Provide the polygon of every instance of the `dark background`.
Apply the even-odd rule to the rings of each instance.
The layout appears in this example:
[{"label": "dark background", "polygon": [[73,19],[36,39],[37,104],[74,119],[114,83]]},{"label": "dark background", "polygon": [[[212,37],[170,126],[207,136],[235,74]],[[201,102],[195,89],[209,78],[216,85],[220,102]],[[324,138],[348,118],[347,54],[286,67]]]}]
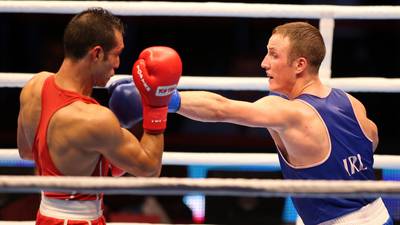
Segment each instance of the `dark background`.
[{"label": "dark background", "polygon": [[[152,45],[166,45],[175,48],[181,55],[184,67],[183,74],[190,76],[249,76],[264,77],[264,72],[259,66],[266,52],[266,45],[272,28],[285,22],[294,21],[293,19],[259,18],[162,17],[119,16],[126,23],[125,49],[121,56],[121,64],[116,74],[130,74],[131,66],[141,50]],[[332,56],[332,77],[362,76],[400,78],[400,20],[336,20]],[[62,38],[64,28],[73,15],[49,14],[0,13],[0,72],[14,72],[35,73],[43,70],[56,72],[63,59]],[[275,149],[271,138],[266,130],[221,123],[202,123],[189,120],[174,114],[170,114],[166,136],[166,151],[203,152],[249,152],[274,153]],[[397,128],[400,122],[397,110],[399,93],[350,93],[363,102],[371,119],[376,122],[379,129],[380,141],[376,154],[390,154],[397,155],[399,132]],[[19,88],[0,88],[1,115],[0,120],[0,148],[16,148],[16,136]],[[225,203],[226,214],[224,218],[232,218],[230,224],[241,222],[234,215],[248,215],[244,218],[257,218],[263,221],[262,213],[270,218],[275,214],[279,218],[283,203],[260,203],[261,213],[253,215],[235,207],[236,198],[225,198],[224,202],[218,198],[210,198],[208,208],[221,208],[221,202]],[[314,4],[399,5],[398,1],[265,1],[271,3]],[[280,178],[279,173],[271,172],[228,173],[224,171],[213,171],[208,176],[217,177],[251,177]],[[253,101],[269,93],[266,91],[221,91],[217,92],[229,98]],[[185,167],[166,167],[163,171],[163,176],[187,176]],[[106,89],[95,89],[93,96],[103,104],[107,106],[108,96]],[[307,21],[317,27],[319,21],[299,18],[295,20]],[[10,169],[1,169],[3,174],[20,172]],[[176,201],[176,198],[166,199],[161,197],[161,202]],[[182,209],[171,209],[171,215],[177,214]],[[218,218],[208,222],[223,223]],[[252,224],[264,224],[258,220],[254,220]],[[240,1],[259,3],[261,1]],[[208,218],[215,218],[211,213]],[[248,225],[251,220],[247,219]],[[268,224],[279,224],[272,222]]]}]

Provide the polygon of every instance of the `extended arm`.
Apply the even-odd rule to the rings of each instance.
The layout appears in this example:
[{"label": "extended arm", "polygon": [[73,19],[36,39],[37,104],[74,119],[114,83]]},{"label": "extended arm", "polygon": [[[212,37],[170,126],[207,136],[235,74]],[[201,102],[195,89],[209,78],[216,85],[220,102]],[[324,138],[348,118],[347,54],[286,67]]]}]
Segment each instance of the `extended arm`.
[{"label": "extended arm", "polygon": [[251,127],[278,128],[286,126],[287,124],[291,122],[291,117],[295,112],[290,101],[276,96],[272,96],[264,97],[254,102],[239,101],[226,98],[220,95],[211,92],[199,91],[184,91],[180,93],[181,101],[181,105],[178,113],[191,119],[206,122],[228,122]]},{"label": "extended arm", "polygon": [[180,114],[191,119],[206,122],[223,122],[229,119],[228,111],[227,107],[233,103],[233,101],[222,96],[211,92],[201,91],[188,91],[186,92],[180,92],[181,102],[181,106],[178,112]]}]

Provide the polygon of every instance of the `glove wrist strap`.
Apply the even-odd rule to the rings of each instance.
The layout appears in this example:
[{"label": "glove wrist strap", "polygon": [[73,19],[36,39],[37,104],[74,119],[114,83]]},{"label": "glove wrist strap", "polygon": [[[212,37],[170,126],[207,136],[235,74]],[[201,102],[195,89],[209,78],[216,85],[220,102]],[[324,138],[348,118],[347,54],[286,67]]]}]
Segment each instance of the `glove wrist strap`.
[{"label": "glove wrist strap", "polygon": [[179,90],[175,90],[171,95],[170,101],[168,107],[168,112],[173,113],[177,113],[175,112],[179,111],[181,104],[181,100],[180,95],[178,91]]},{"label": "glove wrist strap", "polygon": [[144,128],[146,132],[155,134],[164,132],[166,128],[168,107],[167,106],[159,107],[152,107],[147,105],[143,105],[143,128]]}]

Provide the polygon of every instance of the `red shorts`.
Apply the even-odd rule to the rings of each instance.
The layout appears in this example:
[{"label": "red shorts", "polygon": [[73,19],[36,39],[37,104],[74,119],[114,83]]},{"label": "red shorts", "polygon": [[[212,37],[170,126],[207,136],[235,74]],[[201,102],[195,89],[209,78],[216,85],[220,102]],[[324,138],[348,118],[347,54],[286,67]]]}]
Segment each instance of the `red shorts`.
[{"label": "red shorts", "polygon": [[59,219],[45,216],[40,214],[38,211],[36,221],[36,225],[104,225],[106,224],[104,216],[99,217],[98,219],[92,220],[67,220],[66,224],[65,221],[65,219]]}]

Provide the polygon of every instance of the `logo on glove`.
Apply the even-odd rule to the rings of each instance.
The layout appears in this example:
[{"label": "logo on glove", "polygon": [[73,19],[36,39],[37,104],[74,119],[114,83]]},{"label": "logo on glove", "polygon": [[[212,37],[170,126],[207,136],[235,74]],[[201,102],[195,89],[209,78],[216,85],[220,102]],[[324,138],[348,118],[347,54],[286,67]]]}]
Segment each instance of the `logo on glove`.
[{"label": "logo on glove", "polygon": [[147,92],[148,90],[148,93],[151,89],[145,81],[143,77],[143,73],[141,69],[140,70],[140,65],[138,65],[136,66],[137,70],[137,74],[139,75],[140,80],[145,88]]},{"label": "logo on glove", "polygon": [[159,97],[171,95],[175,90],[177,86],[178,85],[171,85],[169,86],[158,86],[155,94],[157,96],[161,96]]}]

